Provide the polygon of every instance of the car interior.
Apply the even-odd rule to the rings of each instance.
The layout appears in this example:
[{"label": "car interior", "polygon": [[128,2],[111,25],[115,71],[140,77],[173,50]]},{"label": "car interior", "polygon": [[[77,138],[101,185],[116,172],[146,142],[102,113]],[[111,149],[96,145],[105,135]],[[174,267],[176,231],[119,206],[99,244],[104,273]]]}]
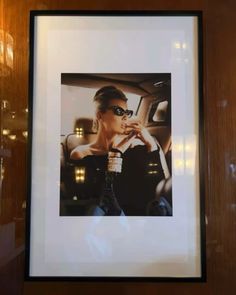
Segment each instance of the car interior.
[{"label": "car interior", "polygon": [[[87,105],[88,110],[92,108],[91,103],[84,98],[80,104],[78,101],[78,111],[75,109],[77,105],[76,100],[76,90],[88,90],[94,93],[100,88],[107,85],[113,85],[120,89],[125,93],[129,100],[129,96],[133,96],[135,101],[135,109],[133,109],[135,115],[148,130],[150,134],[154,137],[159,148],[161,162],[164,173],[166,179],[171,179],[171,174],[172,170],[171,163],[171,75],[167,73],[162,73],[152,74],[61,74],[61,85],[67,90],[62,93],[64,104],[62,107],[62,113],[67,111],[68,115],[62,118],[61,149],[61,180],[60,185],[61,189],[60,204],[60,215],[77,215],[78,208],[81,204],[77,197],[73,193],[67,182],[66,170],[74,164],[70,160],[70,154],[73,149],[79,145],[87,144],[93,141],[96,137],[96,132],[93,127],[94,125],[93,115],[89,114],[75,115],[80,114],[80,109]],[[67,119],[71,121],[71,126],[63,130],[63,125]],[[160,184],[157,190],[157,198],[160,191],[162,191]],[[173,202],[168,191],[169,200],[171,204]],[[71,98],[72,104],[69,99],[70,95],[74,97]],[[171,190],[171,185],[169,184],[169,191]]]}]

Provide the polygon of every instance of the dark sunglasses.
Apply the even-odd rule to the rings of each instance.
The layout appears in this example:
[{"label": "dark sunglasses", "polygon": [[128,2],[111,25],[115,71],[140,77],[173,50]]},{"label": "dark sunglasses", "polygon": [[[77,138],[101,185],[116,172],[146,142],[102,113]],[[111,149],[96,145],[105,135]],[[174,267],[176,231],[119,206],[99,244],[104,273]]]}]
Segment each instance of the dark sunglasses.
[{"label": "dark sunglasses", "polygon": [[133,115],[133,111],[131,110],[125,110],[122,108],[118,106],[111,106],[106,109],[111,109],[115,115],[120,116],[122,116],[127,115],[129,118]]}]

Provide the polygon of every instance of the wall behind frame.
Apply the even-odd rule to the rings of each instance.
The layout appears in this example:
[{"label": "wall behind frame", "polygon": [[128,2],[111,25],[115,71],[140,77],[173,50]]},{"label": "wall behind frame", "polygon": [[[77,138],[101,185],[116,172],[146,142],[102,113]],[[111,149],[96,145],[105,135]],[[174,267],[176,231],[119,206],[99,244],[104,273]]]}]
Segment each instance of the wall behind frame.
[{"label": "wall behind frame", "polygon": [[11,152],[10,156],[5,158],[6,169],[0,204],[1,240],[5,241],[0,251],[0,286],[4,295],[55,294],[59,295],[68,294],[126,294],[187,294],[217,295],[224,294],[234,294],[236,287],[236,238],[235,234],[236,220],[236,175],[235,171],[236,159],[236,101],[234,96],[236,92],[236,33],[235,29],[236,23],[235,13],[236,9],[236,2],[232,0],[206,0],[146,1],[132,0],[108,1],[102,0],[98,1],[28,0],[0,0],[0,27],[11,34],[14,40],[14,70],[9,76],[0,78],[0,100],[9,100],[9,106],[13,112],[20,114],[18,128],[20,132],[26,129],[26,119],[21,111],[27,108],[28,86],[28,73],[29,11],[39,9],[64,10],[62,9],[95,10],[131,9],[140,10],[203,10],[203,25],[204,43],[203,47],[204,63],[204,103],[205,121],[204,128],[205,132],[206,152],[204,157],[206,176],[206,211],[207,223],[206,232],[207,254],[207,283],[111,283],[23,282],[24,263],[25,205],[27,180],[26,175],[26,164],[27,146],[25,141],[9,144],[7,148]]}]

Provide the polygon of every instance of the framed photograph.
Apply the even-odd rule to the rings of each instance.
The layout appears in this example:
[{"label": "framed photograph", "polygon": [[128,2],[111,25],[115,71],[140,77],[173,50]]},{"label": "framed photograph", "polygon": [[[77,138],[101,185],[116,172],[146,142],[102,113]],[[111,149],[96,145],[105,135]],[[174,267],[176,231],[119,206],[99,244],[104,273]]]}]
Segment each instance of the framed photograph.
[{"label": "framed photograph", "polygon": [[109,11],[32,11],[30,25],[30,52],[29,113],[30,117],[29,140],[29,182],[26,255],[26,280],[101,280],[108,281],[125,280],[148,281],[205,281],[204,202],[203,141],[201,12]]}]

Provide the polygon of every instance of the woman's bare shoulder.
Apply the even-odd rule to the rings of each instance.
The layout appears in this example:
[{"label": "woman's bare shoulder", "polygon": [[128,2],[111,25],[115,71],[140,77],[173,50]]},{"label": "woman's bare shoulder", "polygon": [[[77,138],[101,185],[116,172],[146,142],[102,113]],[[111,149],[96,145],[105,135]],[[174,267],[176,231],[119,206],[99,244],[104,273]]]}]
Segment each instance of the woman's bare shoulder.
[{"label": "woman's bare shoulder", "polygon": [[76,147],[76,148],[71,151],[70,158],[73,160],[78,160],[82,159],[87,156],[92,154],[91,151],[91,144],[87,144],[85,145],[80,145]]}]

